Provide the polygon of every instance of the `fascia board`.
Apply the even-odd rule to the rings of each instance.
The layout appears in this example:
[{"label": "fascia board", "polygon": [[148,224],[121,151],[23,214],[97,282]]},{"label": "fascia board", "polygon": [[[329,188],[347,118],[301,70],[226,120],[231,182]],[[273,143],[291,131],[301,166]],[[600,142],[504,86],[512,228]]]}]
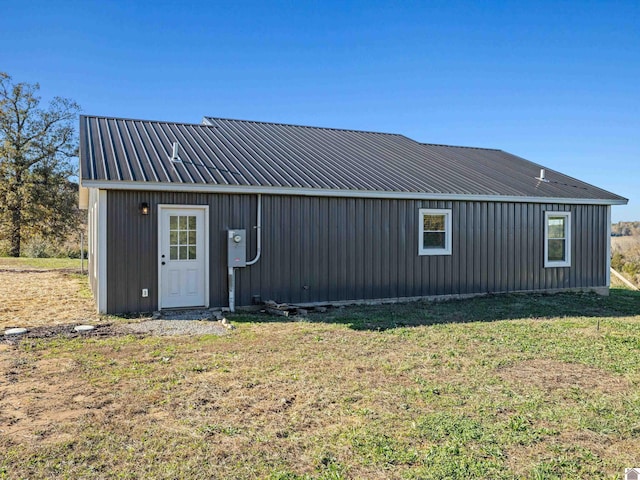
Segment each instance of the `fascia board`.
[{"label": "fascia board", "polygon": [[82,186],[87,187],[111,190],[164,191],[177,192],[217,193],[236,194],[259,194],[326,197],[357,198],[393,199],[422,200],[465,201],[504,202],[535,203],[552,203],[602,205],[626,205],[629,201],[623,198],[617,199],[576,198],[502,195],[463,194],[451,194],[420,192],[402,192],[380,191],[348,190],[290,187],[189,184],[176,184],[172,183],[117,181],[91,180],[82,180]]}]

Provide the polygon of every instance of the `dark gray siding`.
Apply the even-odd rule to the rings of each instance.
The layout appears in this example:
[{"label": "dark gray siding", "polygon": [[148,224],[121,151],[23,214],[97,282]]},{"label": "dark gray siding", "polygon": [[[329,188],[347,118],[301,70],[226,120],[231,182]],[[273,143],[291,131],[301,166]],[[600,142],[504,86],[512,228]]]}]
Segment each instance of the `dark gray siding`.
[{"label": "dark gray siding", "polygon": [[[258,264],[237,270],[236,305],[249,305],[253,296],[291,303],[551,289],[600,287],[606,285],[607,206],[514,203],[394,200],[262,195],[262,256]],[[256,196],[243,195],[110,191],[108,195],[108,294],[107,307],[109,312],[148,311],[157,309],[157,204],[210,205],[210,302],[212,306],[227,306],[226,229],[246,228],[250,235],[248,258],[253,258],[256,250]],[[544,213],[547,209],[572,211],[572,268],[544,268],[543,249]],[[418,256],[418,212],[419,208],[452,208],[452,256]],[[150,216],[139,216],[138,205],[145,200],[152,206]],[[141,288],[149,288],[149,298],[140,298]]]}]

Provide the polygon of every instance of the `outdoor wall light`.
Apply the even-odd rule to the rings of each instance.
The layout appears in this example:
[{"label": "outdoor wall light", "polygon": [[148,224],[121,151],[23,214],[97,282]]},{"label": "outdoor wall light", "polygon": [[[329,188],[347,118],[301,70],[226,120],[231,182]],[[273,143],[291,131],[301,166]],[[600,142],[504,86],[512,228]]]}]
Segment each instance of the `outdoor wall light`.
[{"label": "outdoor wall light", "polygon": [[141,215],[148,215],[150,210],[149,204],[146,202],[142,202],[141,204],[140,202],[139,210]]}]

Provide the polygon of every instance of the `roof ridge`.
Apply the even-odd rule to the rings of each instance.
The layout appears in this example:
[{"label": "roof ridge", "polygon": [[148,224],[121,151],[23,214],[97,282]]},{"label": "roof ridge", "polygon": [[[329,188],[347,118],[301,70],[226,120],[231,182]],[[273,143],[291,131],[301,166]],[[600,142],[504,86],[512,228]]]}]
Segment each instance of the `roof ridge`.
[{"label": "roof ridge", "polygon": [[485,147],[465,146],[455,145],[443,144],[431,143],[419,142],[421,145],[430,146],[448,147],[455,148],[460,148],[469,149],[480,150],[499,151],[503,151],[502,149]]},{"label": "roof ridge", "polygon": [[168,124],[179,125],[194,126],[212,128],[217,128],[214,126],[202,123],[188,122],[181,122],[162,120],[153,120],[136,118],[118,117],[109,116],[103,115],[97,115],[81,114],[79,118],[90,118],[111,120],[132,121],[136,122],[155,123]]},{"label": "roof ridge", "polygon": [[276,122],[271,122],[255,120],[249,120],[228,118],[208,116],[205,116],[204,119],[220,120],[224,121],[272,125],[277,125],[291,127],[311,129],[324,130],[341,131],[361,133],[365,133],[382,135],[405,136],[398,133],[383,132],[366,130],[351,129],[345,128],[327,127],[308,125],[304,125]]}]

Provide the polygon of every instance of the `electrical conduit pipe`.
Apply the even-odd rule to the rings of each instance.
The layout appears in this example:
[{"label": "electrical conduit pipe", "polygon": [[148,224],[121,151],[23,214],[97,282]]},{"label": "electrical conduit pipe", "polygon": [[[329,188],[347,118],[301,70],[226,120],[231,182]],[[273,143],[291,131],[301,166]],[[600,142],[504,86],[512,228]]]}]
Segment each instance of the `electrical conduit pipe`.
[{"label": "electrical conduit pipe", "polygon": [[[246,262],[246,266],[254,265],[260,259],[261,253],[261,194],[257,194],[257,225],[254,227],[257,231],[257,249],[255,258],[250,261]],[[229,287],[228,298],[230,312],[235,312],[235,268],[230,266],[228,269],[228,283]]]}]

